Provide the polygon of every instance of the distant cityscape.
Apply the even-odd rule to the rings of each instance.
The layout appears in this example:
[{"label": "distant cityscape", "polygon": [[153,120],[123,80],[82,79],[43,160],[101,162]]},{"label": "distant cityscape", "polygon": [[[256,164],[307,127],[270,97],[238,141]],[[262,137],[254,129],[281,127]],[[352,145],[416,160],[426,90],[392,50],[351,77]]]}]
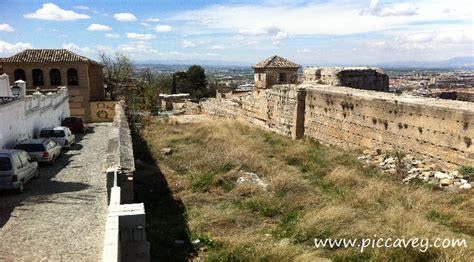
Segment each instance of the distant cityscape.
[{"label": "distant cityscape", "polygon": [[[383,68],[389,76],[390,82],[390,91],[396,93],[410,94],[416,96],[431,97],[435,97],[444,99],[459,100],[474,102],[474,70],[469,67],[467,69],[455,68],[446,68],[432,69],[399,67],[401,68]],[[248,66],[204,66],[210,83],[215,83],[219,86],[235,90],[251,90],[254,84],[253,71],[250,65]],[[156,74],[171,74],[181,71],[185,71],[190,65],[136,64],[136,75],[139,76],[141,72],[147,69]],[[302,75],[302,69],[300,75]]]}]

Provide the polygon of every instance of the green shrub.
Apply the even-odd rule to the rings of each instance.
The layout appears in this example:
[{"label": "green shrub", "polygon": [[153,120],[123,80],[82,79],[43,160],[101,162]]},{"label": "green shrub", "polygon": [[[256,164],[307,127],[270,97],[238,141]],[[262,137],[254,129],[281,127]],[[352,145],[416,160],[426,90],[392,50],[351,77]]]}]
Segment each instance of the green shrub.
[{"label": "green shrub", "polygon": [[208,173],[195,173],[190,175],[191,185],[194,192],[207,192],[214,182],[215,174],[211,172],[206,172]]}]

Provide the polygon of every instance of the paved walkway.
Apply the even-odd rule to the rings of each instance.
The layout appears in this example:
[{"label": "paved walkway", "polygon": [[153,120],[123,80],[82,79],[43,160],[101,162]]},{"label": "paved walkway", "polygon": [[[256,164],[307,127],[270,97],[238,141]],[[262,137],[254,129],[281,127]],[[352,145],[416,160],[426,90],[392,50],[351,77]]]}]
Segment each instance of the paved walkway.
[{"label": "paved walkway", "polygon": [[44,166],[40,167],[41,175],[39,179],[32,180],[25,185],[25,193],[18,195],[7,193],[0,193],[0,261],[97,261],[101,260],[107,208],[106,176],[102,172],[108,141],[115,135],[114,128],[110,123],[94,125],[93,133],[88,133],[69,151],[65,152],[55,165],[50,167]]}]

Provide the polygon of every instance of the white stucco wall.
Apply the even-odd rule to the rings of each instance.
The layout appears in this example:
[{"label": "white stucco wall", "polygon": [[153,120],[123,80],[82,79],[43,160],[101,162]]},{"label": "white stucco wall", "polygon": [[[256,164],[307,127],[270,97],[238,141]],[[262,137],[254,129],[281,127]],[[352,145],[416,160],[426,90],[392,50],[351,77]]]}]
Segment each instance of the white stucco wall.
[{"label": "white stucco wall", "polygon": [[[52,127],[61,125],[62,120],[70,115],[68,96],[68,92],[66,87],[61,87],[57,93],[52,93],[45,95],[38,95],[27,96],[6,104],[0,104],[0,148],[13,148],[17,142],[25,139],[32,138],[37,135],[40,129],[46,127]],[[1,89],[6,87],[0,86]]]}]

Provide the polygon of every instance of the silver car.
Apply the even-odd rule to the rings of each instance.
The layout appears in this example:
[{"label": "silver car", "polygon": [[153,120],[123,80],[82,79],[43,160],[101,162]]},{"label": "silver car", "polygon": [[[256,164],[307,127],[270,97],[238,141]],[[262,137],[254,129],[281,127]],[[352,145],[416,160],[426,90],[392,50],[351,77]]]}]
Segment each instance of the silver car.
[{"label": "silver car", "polygon": [[61,145],[50,139],[31,139],[20,142],[16,145],[14,149],[19,149],[28,152],[29,156],[35,161],[48,163],[52,165],[54,164],[55,160],[61,156]]},{"label": "silver car", "polygon": [[20,193],[24,191],[24,184],[34,177],[39,177],[39,172],[37,171],[38,163],[31,160],[27,152],[20,150],[15,150],[11,149],[9,150],[0,150],[0,190],[15,190]]},{"label": "silver car", "polygon": [[53,140],[58,143],[64,148],[70,149],[71,147],[75,142],[75,136],[72,132],[68,127],[60,126],[52,128],[44,128],[40,130],[39,137],[42,138],[49,138]]}]

